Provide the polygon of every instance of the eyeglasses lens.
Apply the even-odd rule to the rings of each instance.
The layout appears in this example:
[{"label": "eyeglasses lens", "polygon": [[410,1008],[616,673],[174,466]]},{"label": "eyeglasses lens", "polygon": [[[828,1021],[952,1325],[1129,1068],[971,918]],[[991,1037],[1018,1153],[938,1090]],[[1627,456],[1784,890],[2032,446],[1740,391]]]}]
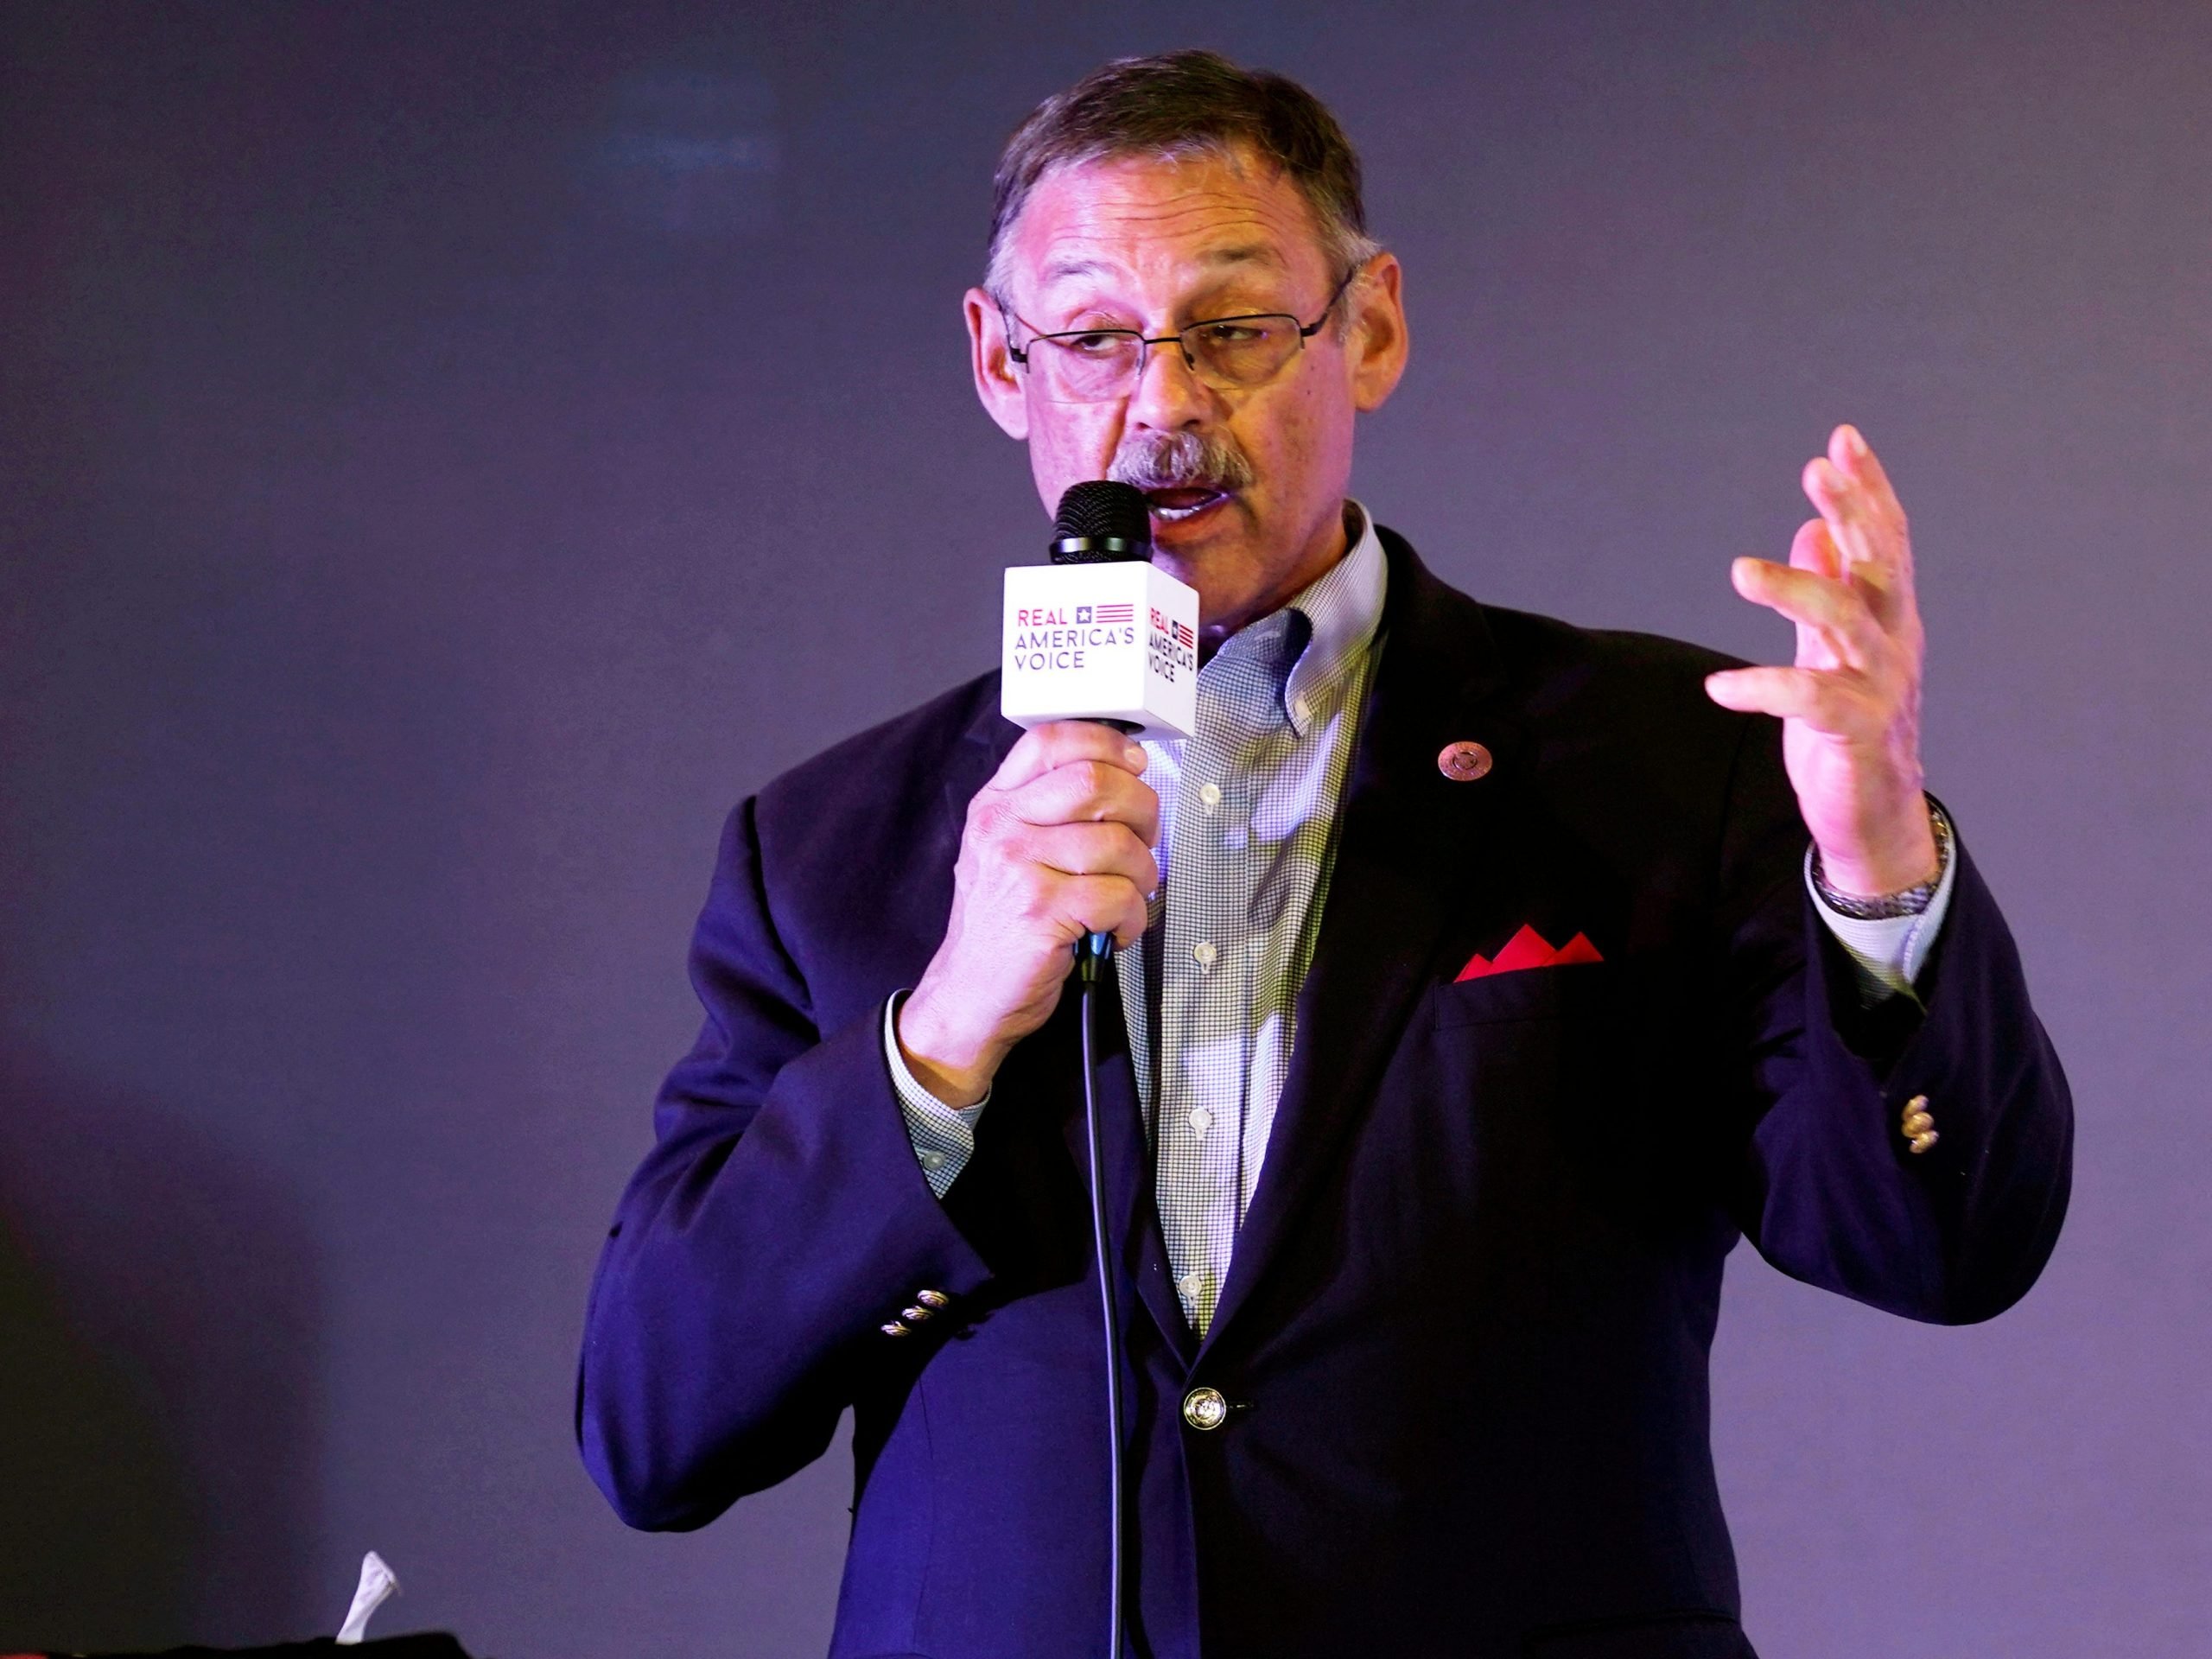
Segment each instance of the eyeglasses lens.
[{"label": "eyeglasses lens", "polygon": [[[1086,334],[1034,337],[1027,353],[1042,390],[1053,401],[1081,403],[1108,401],[1127,396],[1135,389],[1147,350],[1176,351],[1173,342],[1147,347],[1135,333],[1102,329]],[[1200,382],[1215,390],[1241,390],[1264,384],[1278,374],[1302,342],[1298,325],[1291,317],[1262,316],[1199,323],[1180,334],[1181,346]]]}]

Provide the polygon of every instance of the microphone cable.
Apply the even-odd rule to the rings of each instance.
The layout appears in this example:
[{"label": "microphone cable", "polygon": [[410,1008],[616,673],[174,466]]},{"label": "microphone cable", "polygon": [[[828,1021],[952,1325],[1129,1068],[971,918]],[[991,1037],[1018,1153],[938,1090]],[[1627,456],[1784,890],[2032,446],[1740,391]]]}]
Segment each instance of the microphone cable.
[{"label": "microphone cable", "polygon": [[1103,1328],[1109,1440],[1109,1659],[1122,1659],[1123,1630],[1123,1458],[1121,1390],[1123,1353],[1103,1178],[1103,1143],[1094,1080],[1094,995],[1103,963],[1112,957],[1112,935],[1093,933],[1079,944],[1076,950],[1079,996],[1080,1048],[1090,1170],[1090,1196]]},{"label": "microphone cable", "polygon": [[[1079,1019],[1084,1099],[1089,1149],[1090,1205],[1104,1341],[1109,1428],[1109,1659],[1122,1659],[1123,1636],[1123,1514],[1124,1488],[1122,1399],[1122,1345],[1105,1199],[1103,1141],[1094,1083],[1094,1001],[1103,964],[1113,958],[1115,943],[1111,931],[1091,931],[1075,945],[1075,971],[1079,988]],[[1147,502],[1140,491],[1124,482],[1100,480],[1077,482],[1063,493],[1056,514],[1050,556],[1055,565],[1148,561],[1153,548]],[[1132,737],[1141,725],[1122,717],[1092,715],[1101,722]]]}]

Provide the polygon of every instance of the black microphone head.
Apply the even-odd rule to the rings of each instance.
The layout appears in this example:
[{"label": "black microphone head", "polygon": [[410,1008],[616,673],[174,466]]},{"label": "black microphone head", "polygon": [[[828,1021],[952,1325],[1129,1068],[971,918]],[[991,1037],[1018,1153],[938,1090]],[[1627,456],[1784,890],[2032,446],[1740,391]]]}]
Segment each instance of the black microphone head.
[{"label": "black microphone head", "polygon": [[1143,494],[1132,486],[1108,480],[1077,482],[1064,493],[1058,505],[1050,551],[1054,563],[1080,563],[1149,559],[1152,550],[1149,510]]}]

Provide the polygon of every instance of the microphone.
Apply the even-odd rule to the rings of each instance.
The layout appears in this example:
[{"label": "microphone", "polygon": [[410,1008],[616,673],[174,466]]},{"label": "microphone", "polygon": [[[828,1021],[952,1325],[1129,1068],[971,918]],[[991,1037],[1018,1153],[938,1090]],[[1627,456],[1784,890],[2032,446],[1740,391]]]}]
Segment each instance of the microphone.
[{"label": "microphone", "polygon": [[[1141,491],[1117,481],[1078,482],[1063,493],[1055,518],[1049,565],[1011,567],[1005,572],[1001,707],[1005,718],[1025,728],[1064,719],[1092,719],[1135,737],[1185,738],[1195,729],[1198,597],[1195,590],[1152,565],[1149,509]],[[1077,968],[1087,984],[1113,950],[1111,933],[1090,933],[1077,951]]]},{"label": "microphone", "polygon": [[1167,739],[1190,736],[1195,724],[1198,601],[1195,590],[1152,565],[1148,507],[1139,490],[1109,480],[1077,483],[1060,499],[1046,566],[1016,566],[1005,572],[1002,643],[1002,714],[1025,728],[1064,719],[1095,719],[1134,735]]}]

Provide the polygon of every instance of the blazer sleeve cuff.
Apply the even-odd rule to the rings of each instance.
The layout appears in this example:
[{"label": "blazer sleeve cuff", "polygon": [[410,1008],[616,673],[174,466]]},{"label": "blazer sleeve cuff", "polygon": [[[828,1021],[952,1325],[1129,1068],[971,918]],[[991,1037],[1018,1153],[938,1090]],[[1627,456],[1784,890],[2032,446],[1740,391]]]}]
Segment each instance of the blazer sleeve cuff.
[{"label": "blazer sleeve cuff", "polygon": [[982,1099],[965,1108],[954,1108],[935,1095],[913,1075],[897,1039],[897,1013],[908,992],[900,989],[886,1000],[883,1023],[884,1052],[914,1154],[934,1196],[942,1200],[974,1153],[976,1126],[992,1096],[988,1087]]},{"label": "blazer sleeve cuff", "polygon": [[[1903,1298],[1845,1285],[1847,1294],[1922,1318],[1952,1324],[1986,1319],[2016,1301],[2035,1281],[2053,1248],[2070,1187],[2071,1098],[2054,1052],[2034,1013],[2010,931],[1961,841],[1953,864],[1956,884],[1942,939],[1916,988],[1926,1007],[1873,1057],[1847,1043],[1838,1015],[1858,997],[1832,982],[1840,950],[1808,950],[1806,1014],[1810,1070],[1825,1081],[1761,1128],[1770,1154],[1804,1166],[1799,1192],[1851,1190],[1889,1195],[1859,1211],[1861,1247],[1885,1235],[1918,1266],[1916,1290]],[[1781,1205],[1769,1222],[1783,1234],[1816,1224],[1819,1199],[1804,1205]],[[1916,1112],[1932,1118],[1936,1138],[1916,1149],[1904,1122]]]}]

